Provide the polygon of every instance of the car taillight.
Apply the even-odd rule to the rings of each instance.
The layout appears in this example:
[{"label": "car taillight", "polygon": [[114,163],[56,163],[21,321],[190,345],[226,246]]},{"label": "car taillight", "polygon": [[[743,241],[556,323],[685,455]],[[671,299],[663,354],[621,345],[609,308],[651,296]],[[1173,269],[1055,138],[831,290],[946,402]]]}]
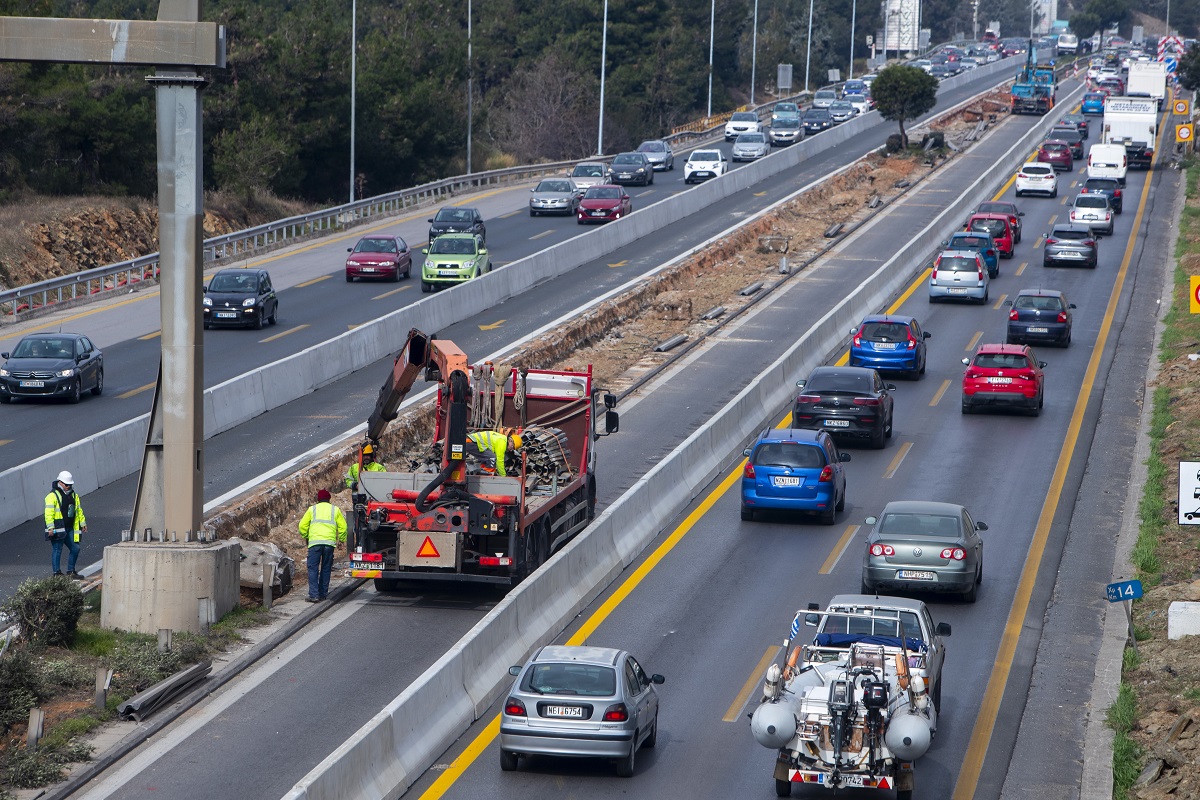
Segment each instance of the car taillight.
[{"label": "car taillight", "polygon": [[1081,245],[1090,247],[1095,246],[1095,240],[1091,238],[1086,238],[1088,239],[1081,240]]},{"label": "car taillight", "polygon": [[982,281],[983,281],[984,277],[984,270],[980,267],[977,272],[977,280]]},{"label": "car taillight", "polygon": [[748,479],[753,479],[757,476],[753,465],[748,460],[744,467],[743,472],[744,477]]},{"label": "car taillight", "polygon": [[628,709],[624,703],[617,703],[608,707],[603,714],[603,721],[608,722],[623,722],[629,719]]},{"label": "car taillight", "polygon": [[526,708],[522,701],[513,697],[509,697],[505,704],[504,713],[510,716],[519,716],[523,717],[527,716]]},{"label": "car taillight", "polygon": [[834,473],[831,465],[826,465],[822,470],[819,476],[819,482],[823,483],[832,482]]},{"label": "car taillight", "polygon": [[820,402],[820,396],[810,395],[799,395],[796,399],[796,403],[816,403]]},{"label": "car taillight", "polygon": [[1061,311],[1058,313],[1057,320],[1058,322],[1063,323],[1067,322],[1067,315],[1065,311]]},{"label": "car taillight", "polygon": [[965,551],[961,548],[946,548],[941,551],[941,558],[961,561],[965,559]]},{"label": "car taillight", "polygon": [[855,397],[852,403],[857,406],[863,406],[876,407],[881,405],[881,400],[873,397]]},{"label": "car taillight", "polygon": [[861,347],[861,333],[856,333],[853,337],[852,342],[854,347]]},{"label": "car taillight", "polygon": [[910,332],[906,332],[907,338],[907,350],[912,350],[916,348],[917,342]]},{"label": "car taillight", "polygon": [[1058,240],[1053,237],[1048,237],[1045,242],[1046,245],[1050,245],[1057,244]]},{"label": "car taillight", "polygon": [[872,556],[895,556],[895,549],[890,545],[876,543],[871,546],[869,551]]},{"label": "car taillight", "polygon": [[1014,308],[1010,310],[1009,319],[1015,321],[1019,319],[1019,314],[1018,309]]},{"label": "car taillight", "polygon": [[974,380],[978,378],[979,374],[969,368],[964,374],[964,380]]},{"label": "car taillight", "polygon": [[932,271],[931,276],[931,280],[936,281],[937,279],[938,274],[936,266],[935,266]]}]

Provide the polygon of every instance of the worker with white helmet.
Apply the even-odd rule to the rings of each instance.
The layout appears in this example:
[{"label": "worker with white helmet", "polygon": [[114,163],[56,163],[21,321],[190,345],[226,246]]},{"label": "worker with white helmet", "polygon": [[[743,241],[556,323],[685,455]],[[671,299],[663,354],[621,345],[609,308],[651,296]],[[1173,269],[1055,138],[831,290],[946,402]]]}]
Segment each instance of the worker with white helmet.
[{"label": "worker with white helmet", "polygon": [[71,472],[63,470],[58,475],[45,499],[45,509],[44,518],[47,538],[52,544],[52,567],[54,575],[64,575],[60,568],[63,545],[68,547],[67,576],[76,579],[83,578],[75,570],[80,548],[81,534],[87,532],[86,520],[79,497],[74,490],[74,480]]}]

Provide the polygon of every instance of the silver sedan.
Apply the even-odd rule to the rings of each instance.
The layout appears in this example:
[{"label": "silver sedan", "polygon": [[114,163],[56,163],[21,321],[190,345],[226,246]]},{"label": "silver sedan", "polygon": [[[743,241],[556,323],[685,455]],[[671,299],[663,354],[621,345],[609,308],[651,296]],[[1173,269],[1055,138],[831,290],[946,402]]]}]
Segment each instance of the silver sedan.
[{"label": "silver sedan", "polygon": [[564,214],[572,217],[578,208],[582,192],[572,180],[560,178],[542,180],[535,188],[531,189],[532,194],[529,204],[529,213],[531,217],[541,214]]},{"label": "silver sedan", "polygon": [[872,594],[877,591],[916,592],[959,592],[966,602],[974,603],[983,575],[983,540],[979,532],[987,530],[986,523],[975,521],[964,507],[956,504],[928,501],[892,501],[885,506],[879,518],[869,517],[865,521],[873,527],[867,538],[862,571],[862,594]]},{"label": "silver sedan", "polygon": [[753,161],[768,154],[771,149],[766,135],[762,133],[743,133],[738,136],[732,147],[732,161]]}]

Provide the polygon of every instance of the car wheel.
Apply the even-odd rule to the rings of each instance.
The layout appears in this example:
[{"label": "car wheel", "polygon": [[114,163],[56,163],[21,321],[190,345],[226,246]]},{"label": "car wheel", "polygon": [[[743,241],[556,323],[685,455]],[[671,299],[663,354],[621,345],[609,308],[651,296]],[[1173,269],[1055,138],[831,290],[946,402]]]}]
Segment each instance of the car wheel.
[{"label": "car wheel", "polygon": [[424,293],[430,293],[432,290],[432,286],[430,283],[422,281],[421,286],[421,291]]},{"label": "car wheel", "polygon": [[261,330],[264,325],[264,316],[261,308],[256,314],[253,321],[252,326],[254,330]]},{"label": "car wheel", "polygon": [[844,490],[836,505],[834,509],[838,512],[844,511],[845,507],[845,492]]},{"label": "car wheel", "polygon": [[393,278],[393,282],[399,282],[402,276],[399,268],[399,264],[395,265],[395,269]]},{"label": "car wheel", "polygon": [[882,449],[886,446],[885,431],[882,426],[873,431],[870,437],[870,446],[874,449]]},{"label": "car wheel", "polygon": [[919,376],[926,374],[927,362],[927,356],[922,359],[919,372]]},{"label": "car wheel", "polygon": [[837,516],[836,503],[835,506],[824,512],[819,515],[819,520],[823,525],[830,526],[836,524],[836,518]]},{"label": "car wheel", "polygon": [[629,778],[633,776],[635,769],[637,743],[635,740],[631,745],[628,755],[617,760],[616,767],[616,773],[618,777]]},{"label": "car wheel", "polygon": [[1069,330],[1063,343],[1063,347],[1069,347],[1071,343],[1071,333]]},{"label": "car wheel", "polygon": [[789,780],[775,779],[775,788],[776,796],[783,798],[790,797],[791,793],[791,783]]},{"label": "car wheel", "polygon": [[1016,190],[1015,193],[1016,198],[1020,198],[1024,195],[1023,194],[1020,190]]},{"label": "car wheel", "polygon": [[964,396],[961,402],[961,413],[965,415],[973,413],[973,407]]},{"label": "car wheel", "polygon": [[741,520],[746,521],[755,521],[755,512],[753,509],[749,509],[743,506],[740,511],[740,516]]},{"label": "car wheel", "polygon": [[68,402],[72,404],[76,404],[80,402],[82,392],[81,379],[76,379],[68,396]]},{"label": "car wheel", "polygon": [[501,749],[500,752],[500,764],[502,771],[508,772],[515,771],[518,766],[519,756],[515,753]]},{"label": "car wheel", "polygon": [[92,387],[91,392],[94,396],[99,396],[103,393],[104,385],[104,373],[102,368],[97,371],[96,385]]},{"label": "car wheel", "polygon": [[1051,196],[1052,198],[1056,198],[1058,195],[1058,190],[1056,185],[1055,187],[1052,191]]},{"label": "car wheel", "polygon": [[211,327],[210,323],[206,320],[205,320],[202,324],[203,329],[206,330],[210,329]]},{"label": "car wheel", "polygon": [[972,582],[969,589],[961,594],[964,602],[969,603],[976,603],[978,592],[978,583],[977,580]]},{"label": "car wheel", "polygon": [[989,290],[985,290],[985,292],[982,298],[979,302],[980,305],[986,305],[989,301]]},{"label": "car wheel", "polygon": [[648,749],[651,749],[655,747],[657,738],[657,734],[658,714],[656,712],[652,727],[650,732],[643,742],[643,746]]},{"label": "car wheel", "polygon": [[277,303],[272,312],[268,317],[268,323],[273,326],[277,324],[278,308]]},{"label": "car wheel", "polygon": [[354,278],[348,273],[345,275],[345,279],[346,283],[352,283],[354,282]]},{"label": "car wheel", "polygon": [[889,414],[886,426],[885,433],[886,438],[892,438],[894,427],[894,411]]},{"label": "car wheel", "polygon": [[532,217],[536,217],[538,215],[536,211],[535,210],[531,208],[529,211],[529,215],[532,219]]}]

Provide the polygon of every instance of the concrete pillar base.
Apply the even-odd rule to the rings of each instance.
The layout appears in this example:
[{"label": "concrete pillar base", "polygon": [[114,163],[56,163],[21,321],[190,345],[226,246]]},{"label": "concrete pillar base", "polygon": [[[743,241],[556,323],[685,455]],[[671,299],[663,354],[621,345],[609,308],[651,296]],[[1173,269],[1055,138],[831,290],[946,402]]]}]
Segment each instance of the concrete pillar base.
[{"label": "concrete pillar base", "polygon": [[235,542],[219,541],[211,543],[152,543],[124,542],[108,546],[104,550],[103,590],[101,601],[101,625],[106,628],[157,634],[160,629],[201,633],[239,604],[240,545]]}]

